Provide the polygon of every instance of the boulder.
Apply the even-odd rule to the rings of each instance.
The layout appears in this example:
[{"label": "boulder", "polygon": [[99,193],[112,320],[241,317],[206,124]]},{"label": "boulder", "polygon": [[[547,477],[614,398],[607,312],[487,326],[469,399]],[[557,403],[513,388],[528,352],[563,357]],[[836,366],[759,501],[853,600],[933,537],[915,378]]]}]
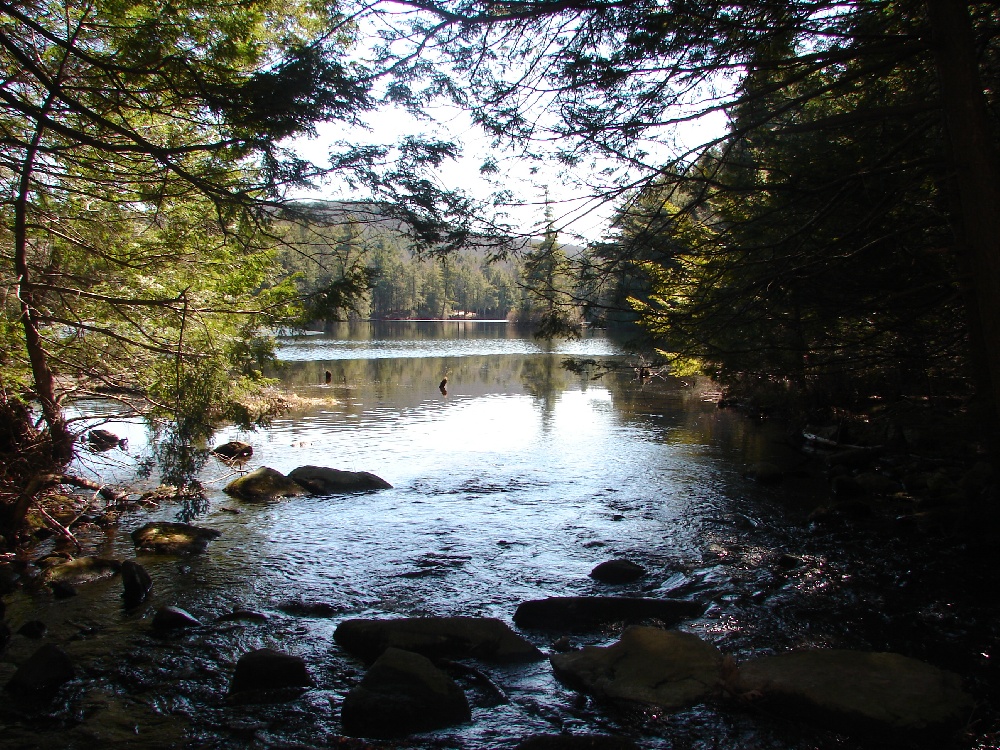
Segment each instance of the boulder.
[{"label": "boulder", "polygon": [[213,449],[212,453],[221,458],[230,461],[247,459],[253,455],[253,450],[252,446],[244,442],[238,441],[231,441],[220,445]]},{"label": "boulder", "polygon": [[721,687],[723,656],[716,647],[691,634],[648,627],[634,627],[626,630],[618,642],[608,647],[585,647],[582,651],[552,655],[551,662],[556,676],[568,685],[607,700],[621,700],[652,704],[667,710],[675,710],[697,702],[715,693]]},{"label": "boulder", "polygon": [[220,531],[177,522],[150,522],[130,533],[137,552],[168,554],[190,554],[204,552],[209,541],[216,539],[221,535]]},{"label": "boulder", "polygon": [[318,495],[326,495],[387,489],[391,489],[392,485],[383,479],[369,472],[354,472],[314,466],[303,466],[295,469],[287,476],[312,493]]},{"label": "boulder", "polygon": [[388,648],[393,647],[418,653],[433,658],[475,658],[495,662],[511,662],[538,660],[544,657],[534,645],[515,633],[503,622],[494,618],[460,617],[417,617],[394,619],[356,619],[343,621],[335,631],[334,638],[339,645],[368,662],[375,660]]},{"label": "boulder", "polygon": [[31,620],[24,623],[17,631],[18,634],[31,639],[41,639],[47,633],[47,625],[43,622],[39,620]]},{"label": "boulder", "polygon": [[699,616],[705,611],[705,605],[697,601],[630,597],[552,597],[545,599],[524,602],[517,607],[513,620],[518,626],[529,628],[575,630],[589,630],[610,622],[640,620],[654,618],[668,625]]},{"label": "boulder", "polygon": [[616,559],[603,562],[594,568],[588,576],[601,582],[611,584],[621,584],[633,582],[646,575],[646,570],[641,566],[628,560]]},{"label": "boulder", "polygon": [[92,429],[87,434],[87,442],[91,449],[97,452],[104,452],[120,446],[125,449],[128,443],[127,439],[122,439],[117,435],[109,430],[103,429]]},{"label": "boulder", "polygon": [[278,605],[278,609],[287,614],[300,617],[324,619],[332,618],[342,611],[342,610],[327,602],[314,602],[295,600],[289,600]]},{"label": "boulder", "polygon": [[142,565],[134,560],[127,560],[122,563],[121,569],[123,588],[123,597],[126,608],[133,608],[142,603],[148,596],[152,588],[152,578]]},{"label": "boulder", "polygon": [[238,660],[229,689],[229,697],[240,702],[279,702],[295,698],[306,689],[315,685],[304,661],[301,657],[266,648],[262,648],[242,655]]},{"label": "boulder", "polygon": [[57,646],[48,643],[35,651],[16,671],[6,686],[7,691],[18,697],[33,700],[47,701],[52,699],[62,685],[74,678],[75,671],[71,661],[67,654]]},{"label": "boulder", "polygon": [[769,711],[779,711],[820,721],[841,730],[876,731],[896,736],[904,733],[916,735],[957,726],[967,718],[973,701],[962,689],[960,678],[954,674],[900,654],[829,649],[793,652],[752,660],[740,666],[736,688],[766,704]]},{"label": "boulder", "polygon": [[249,501],[267,501],[285,497],[298,496],[308,494],[305,488],[292,479],[269,467],[262,467],[232,481],[223,490],[228,494]]},{"label": "boulder", "polygon": [[173,606],[166,606],[159,609],[155,614],[152,623],[154,629],[160,631],[168,631],[200,626],[202,623],[190,613],[181,608]]},{"label": "boulder", "polygon": [[44,578],[47,583],[59,582],[71,585],[78,585],[92,582],[112,577],[120,572],[122,563],[116,560],[85,555],[48,568],[45,573]]},{"label": "boulder", "polygon": [[371,667],[359,684],[347,694],[342,707],[342,721],[345,732],[354,736],[377,738],[392,738],[418,732],[430,731],[471,720],[471,712],[466,696],[454,681],[424,656],[396,648],[388,648]]}]

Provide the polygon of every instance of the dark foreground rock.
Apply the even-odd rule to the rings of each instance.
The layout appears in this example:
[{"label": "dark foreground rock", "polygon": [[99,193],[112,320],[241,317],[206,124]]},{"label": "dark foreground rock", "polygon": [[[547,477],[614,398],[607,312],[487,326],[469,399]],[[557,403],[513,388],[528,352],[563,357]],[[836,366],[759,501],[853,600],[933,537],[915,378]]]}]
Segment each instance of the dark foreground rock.
[{"label": "dark foreground rock", "polygon": [[274,469],[264,466],[232,481],[223,489],[227,494],[249,501],[267,501],[274,500],[284,497],[294,497],[308,494],[307,490],[297,482]]},{"label": "dark foreground rock", "polygon": [[221,535],[220,531],[176,522],[154,522],[145,525],[133,531],[131,535],[136,551],[158,554],[191,554],[203,552],[207,548],[207,544]]},{"label": "dark foreground rock", "polygon": [[377,738],[388,738],[437,729],[471,720],[471,712],[466,696],[454,681],[424,656],[395,648],[389,648],[375,662],[358,685],[347,694],[342,707],[342,721],[345,732],[354,736]]},{"label": "dark foreground rock", "polygon": [[568,685],[606,700],[639,702],[673,710],[695,703],[715,693],[721,686],[723,657],[716,647],[691,634],[648,627],[634,627],[626,630],[618,642],[608,647],[585,647],[582,651],[552,655],[551,660],[556,676]]},{"label": "dark foreground rock", "polygon": [[704,612],[705,606],[699,602],[683,600],[622,597],[554,597],[524,602],[518,606],[513,621],[520,627],[544,629],[583,630],[592,629],[611,622],[656,619],[668,625],[699,616]]},{"label": "dark foreground rock", "polygon": [[56,581],[71,585],[79,585],[109,578],[119,573],[122,565],[121,561],[91,556],[83,556],[49,568],[45,571],[45,580],[50,583]]},{"label": "dark foreground rock", "polygon": [[309,466],[303,466],[295,469],[287,476],[314,494],[321,495],[369,491],[383,489],[391,489],[393,485],[376,475],[369,472],[358,472],[339,470],[325,467]]},{"label": "dark foreground rock", "polygon": [[820,721],[842,730],[866,731],[897,735],[903,733],[913,736],[955,728],[967,719],[973,702],[962,689],[960,678],[954,674],[899,654],[837,650],[830,649],[795,652],[753,660],[740,666],[737,689],[765,704],[768,709]]},{"label": "dark foreground rock", "polygon": [[162,632],[178,630],[193,627],[199,627],[202,623],[198,619],[184,609],[173,606],[164,606],[155,613],[152,623],[154,629]]},{"label": "dark foreground rock", "polygon": [[134,560],[125,560],[121,566],[121,571],[123,587],[123,597],[126,608],[133,608],[145,601],[151,591],[153,583],[151,577],[144,567]]},{"label": "dark foreground rock", "polygon": [[237,702],[278,702],[293,699],[315,684],[302,658],[271,649],[263,648],[243,654],[237,663],[229,689],[229,698]]},{"label": "dark foreground rock", "polygon": [[620,559],[606,561],[596,566],[589,575],[592,579],[609,584],[621,584],[633,582],[646,575],[646,570],[641,566],[628,560]]},{"label": "dark foreground rock", "polygon": [[48,643],[35,651],[32,656],[19,667],[6,686],[6,690],[17,698],[29,700],[47,701],[53,698],[61,686],[75,677],[75,672],[72,662],[66,653],[57,646]]},{"label": "dark foreground rock", "polygon": [[422,654],[434,658],[474,658],[496,662],[512,662],[537,660],[544,657],[534,645],[515,633],[503,622],[494,618],[460,617],[420,617],[393,619],[357,619],[342,621],[333,636],[339,645],[368,662],[375,660],[388,648],[393,647]]}]

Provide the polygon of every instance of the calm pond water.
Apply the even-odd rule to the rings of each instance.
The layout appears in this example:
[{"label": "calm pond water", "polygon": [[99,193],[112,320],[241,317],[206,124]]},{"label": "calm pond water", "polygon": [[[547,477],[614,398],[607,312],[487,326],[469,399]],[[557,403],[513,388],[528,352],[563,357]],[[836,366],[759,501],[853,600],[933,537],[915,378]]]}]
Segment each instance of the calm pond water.
[{"label": "calm pond water", "polygon": [[[304,404],[257,433],[221,428],[212,444],[239,438],[255,447],[248,469],[264,465],[286,472],[307,464],[376,472],[395,488],[371,494],[296,498],[268,504],[243,503],[221,493],[234,470],[210,457],[199,474],[210,498],[206,508],[167,506],[126,515],[117,535],[93,537],[91,551],[121,559],[135,557],[127,532],[152,519],[188,519],[223,532],[205,554],[188,559],[142,557],[154,580],[153,598],[136,612],[123,612],[118,580],[88,584],[71,600],[55,600],[45,588],[10,598],[7,618],[14,628],[30,618],[47,622],[49,636],[84,666],[63,703],[28,723],[10,720],[7,732],[18,741],[80,748],[134,741],[137,747],[187,740],[194,747],[323,747],[340,736],[339,706],[364,669],[333,642],[332,633],[342,619],[367,616],[484,615],[510,622],[517,603],[552,595],[613,593],[700,598],[710,604],[705,616],[683,625],[737,657],[804,644],[885,647],[872,623],[863,576],[850,595],[860,614],[823,615],[847,576],[837,560],[815,551],[794,581],[779,577],[769,562],[786,550],[802,555],[798,525],[821,485],[807,474],[775,488],[760,489],[741,476],[748,463],[768,458],[787,466],[802,459],[782,444],[780,427],[721,410],[703,397],[706,384],[656,378],[641,383],[630,366],[640,363],[601,334],[548,345],[517,333],[502,323],[347,324],[333,334],[282,339],[280,379]],[[811,747],[822,741],[782,724],[699,706],[668,718],[645,712],[609,711],[559,684],[545,663],[486,669],[510,699],[500,706],[474,702],[472,723],[415,738],[400,747],[511,748],[525,735],[554,732],[623,734],[645,747]],[[267,646],[304,656],[318,686],[290,704],[233,707],[224,700],[234,663],[243,652]],[[159,477],[135,477],[152,452],[144,426],[111,418],[108,427],[129,438],[129,450],[84,456],[79,472],[155,487]],[[149,624],[156,609],[169,603],[188,610],[207,624],[174,639],[154,638]],[[623,557],[645,566],[650,574],[635,585],[609,587],[587,576],[598,562]],[[294,616],[281,610],[287,602],[326,603],[337,612],[331,619]],[[608,374],[562,367],[567,357],[620,363],[626,367]],[[265,613],[267,622],[214,622],[236,608]],[[15,663],[39,644],[16,635],[4,659]],[[574,638],[577,645],[616,641],[620,627]],[[545,651],[556,634],[527,632],[527,636]],[[110,415],[111,405],[92,403],[80,408]]]}]

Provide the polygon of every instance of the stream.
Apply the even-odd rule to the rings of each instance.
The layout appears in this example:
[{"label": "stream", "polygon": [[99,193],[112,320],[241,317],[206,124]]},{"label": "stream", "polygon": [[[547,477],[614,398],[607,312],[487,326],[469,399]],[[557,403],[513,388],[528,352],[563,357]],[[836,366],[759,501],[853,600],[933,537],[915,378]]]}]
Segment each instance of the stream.
[{"label": "stream", "polygon": [[[128,532],[151,520],[185,520],[222,532],[200,556],[141,556],[154,582],[151,598],[135,611],[124,611],[119,578],[80,585],[78,595],[64,600],[30,581],[4,597],[12,630],[35,619],[48,626],[43,640],[14,635],[0,663],[1,682],[43,641],[60,644],[80,668],[53,705],[29,712],[0,709],[0,747],[96,747],[287,748],[355,746],[342,739],[338,708],[365,668],[333,643],[332,632],[346,618],[433,615],[486,615],[509,623],[522,601],[560,595],[634,595],[699,599],[707,604],[705,615],[681,624],[738,660],[808,646],[897,651],[961,673],[980,702],[988,703],[997,683],[995,595],[960,541],[888,531],[876,523],[815,524],[808,514],[830,494],[819,463],[790,448],[782,425],[716,407],[705,381],[637,377],[638,361],[599,331],[575,341],[539,343],[501,322],[347,323],[330,334],[282,338],[278,378],[298,399],[295,408],[258,432],[222,427],[210,443],[243,440],[255,449],[244,470],[266,465],[284,473],[304,464],[373,472],[393,484],[393,490],[252,504],[225,495],[221,488],[237,474],[233,467],[207,455],[198,475],[209,501],[130,510],[115,529],[80,535],[89,553],[123,560],[136,557]],[[471,696],[472,722],[393,743],[392,748],[513,748],[522,737],[552,733],[621,735],[646,748],[867,748],[866,740],[736,708],[701,705],[673,714],[603,706],[557,682],[546,663],[483,668],[508,699],[498,705]],[[234,706],[225,697],[238,656],[265,646],[304,657],[317,686],[290,703]],[[128,441],[128,449],[82,454],[76,473],[141,489],[159,485],[156,447],[143,423],[115,418],[113,402],[86,402],[75,407]],[[168,638],[151,631],[151,616],[163,605],[181,606],[205,624]],[[620,557],[649,571],[638,583],[610,586],[587,576],[597,563]],[[994,710],[981,707],[977,721],[955,738],[956,749],[997,747]],[[748,465],[768,460],[790,470],[784,482],[766,487],[744,478]],[[572,637],[574,646],[614,643],[622,630],[620,624]],[[564,368],[567,358],[620,364],[616,371]],[[559,633],[524,631],[524,635],[546,653]],[[328,617],[294,613],[288,603],[324,604]],[[263,614],[266,620],[216,621],[236,609]],[[56,546],[51,539],[32,552],[38,558]]]}]

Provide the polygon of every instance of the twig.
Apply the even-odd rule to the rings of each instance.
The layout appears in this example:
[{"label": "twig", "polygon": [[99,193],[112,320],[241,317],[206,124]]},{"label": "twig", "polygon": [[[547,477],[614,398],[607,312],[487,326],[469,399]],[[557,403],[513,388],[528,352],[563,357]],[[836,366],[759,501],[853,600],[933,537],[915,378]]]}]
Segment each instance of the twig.
[{"label": "twig", "polygon": [[70,530],[61,524],[42,508],[40,503],[36,503],[36,509],[46,522],[47,522],[59,533],[76,546],[77,550],[82,552],[83,548],[78,539],[74,536]]}]

